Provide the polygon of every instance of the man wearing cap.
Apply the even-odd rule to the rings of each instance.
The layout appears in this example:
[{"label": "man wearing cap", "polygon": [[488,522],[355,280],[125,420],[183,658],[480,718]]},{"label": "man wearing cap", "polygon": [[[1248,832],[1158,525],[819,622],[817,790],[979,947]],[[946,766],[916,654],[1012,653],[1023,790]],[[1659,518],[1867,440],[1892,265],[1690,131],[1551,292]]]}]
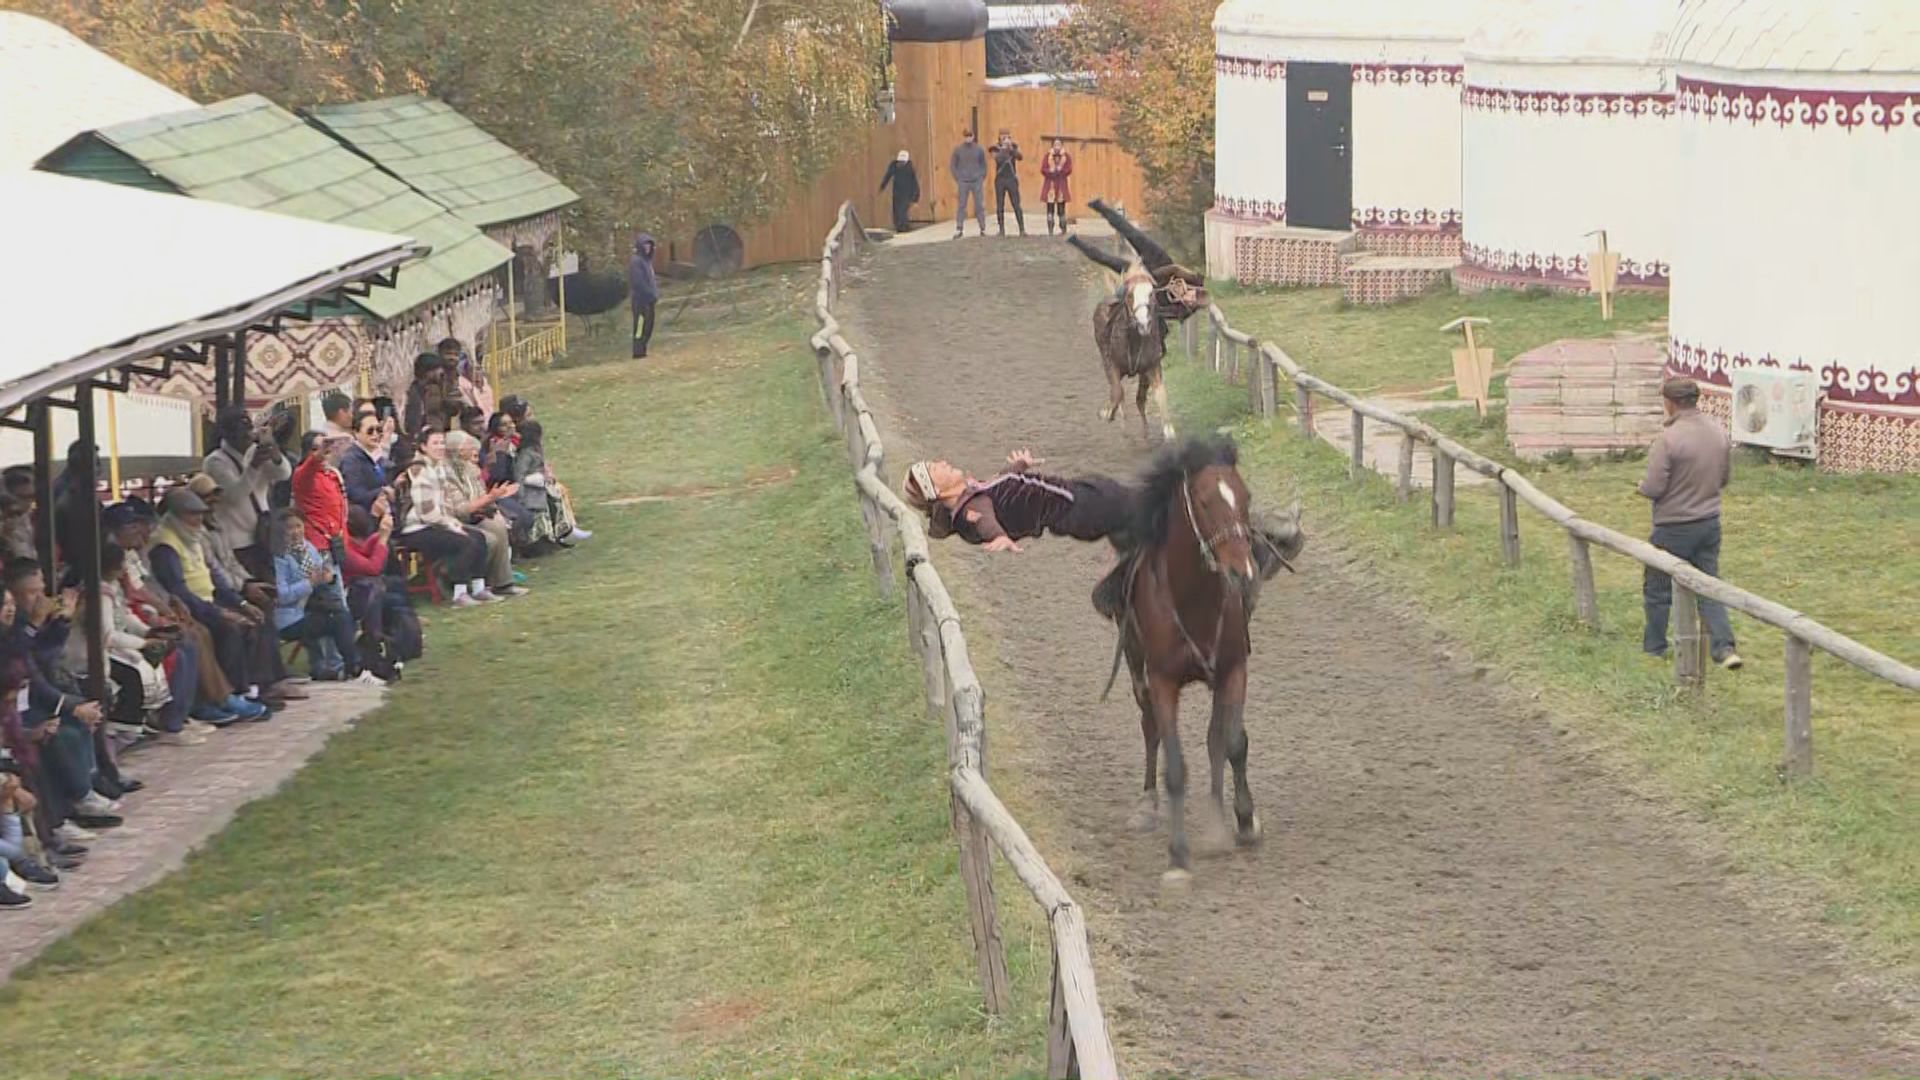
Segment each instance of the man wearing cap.
[{"label": "man wearing cap", "polygon": [[[212,567],[230,583],[237,583],[236,589],[247,602],[265,611],[274,607],[273,584],[260,579],[232,546],[227,536],[216,527],[208,527],[202,534],[204,551]],[[190,478],[187,488],[209,507],[210,520],[217,523],[225,506],[229,501],[224,487],[208,473],[199,473]]]},{"label": "man wearing cap", "polygon": [[221,444],[204,459],[203,470],[227,497],[212,510],[211,529],[219,534],[245,569],[245,578],[266,579],[272,577],[272,551],[265,541],[262,513],[268,508],[274,484],[291,479],[291,468],[267,424],[255,425],[243,407],[229,407],[216,421]]},{"label": "man wearing cap", "polygon": [[262,633],[266,614],[228,587],[223,574],[217,578],[207,558],[202,540],[209,508],[204,501],[184,486],[168,492],[163,501],[164,512],[148,552],[155,581],[188,609],[192,617],[211,632],[218,661],[228,680],[240,690],[220,704],[222,708],[248,719],[264,718],[267,708],[243,695],[258,694],[260,681],[272,682],[271,672],[259,668],[259,637],[267,637],[277,656],[270,631]]},{"label": "man wearing cap", "polygon": [[[1649,449],[1646,474],[1637,491],[1652,502],[1651,544],[1716,577],[1721,538],[1720,494],[1730,480],[1731,446],[1726,426],[1698,411],[1699,386],[1691,379],[1670,379],[1662,385],[1665,427]],[[1643,573],[1643,598],[1645,611],[1644,652],[1659,657],[1667,655],[1667,633],[1672,595],[1671,577],[1648,566]],[[1712,658],[1731,671],[1742,667],[1726,612],[1722,604],[1700,597],[1698,610],[1708,630]]]},{"label": "man wearing cap", "polygon": [[221,705],[235,692],[220,666],[211,631],[192,618],[186,606],[160,588],[153,576],[147,554],[158,519],[149,503],[136,496],[103,510],[103,533],[128,552],[122,576],[123,597],[137,617],[151,626],[178,628],[182,656],[192,658],[197,669],[195,703],[188,713],[194,720],[220,725],[238,718]]}]

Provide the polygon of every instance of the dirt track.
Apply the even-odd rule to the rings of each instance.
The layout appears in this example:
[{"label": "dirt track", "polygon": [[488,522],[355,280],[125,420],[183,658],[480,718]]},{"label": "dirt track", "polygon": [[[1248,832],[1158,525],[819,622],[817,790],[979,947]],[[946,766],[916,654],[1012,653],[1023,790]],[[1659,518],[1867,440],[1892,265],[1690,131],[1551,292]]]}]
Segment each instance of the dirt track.
[{"label": "dirt track", "polygon": [[[935,552],[962,598],[971,638],[988,640],[1004,663],[987,673],[990,727],[1016,748],[992,759],[1003,785],[1050,794],[1031,828],[1089,909],[1102,987],[1128,1068],[1195,1075],[1920,1076],[1911,1030],[1810,933],[1746,904],[1727,869],[1704,862],[1662,809],[1634,799],[1562,745],[1553,723],[1437,655],[1431,640],[1367,583],[1341,571],[1324,541],[1309,546],[1300,576],[1280,580],[1259,609],[1247,716],[1253,783],[1268,841],[1254,852],[1200,851],[1190,892],[1164,894],[1165,836],[1126,829],[1142,777],[1138,717],[1123,686],[1100,703],[1113,640],[1087,599],[1108,557],[1104,547],[1048,539],[1017,555],[986,556],[950,541]],[[1151,450],[1136,422],[1095,419],[1106,390],[1089,339],[1093,287],[1081,259],[1057,240],[1033,238],[882,250],[843,304],[868,395],[883,412],[891,472],[919,453],[941,455],[986,476],[1012,447],[1029,446],[1063,471],[1132,472]],[[1205,735],[1206,697],[1190,690],[1183,713],[1190,746]]]}]

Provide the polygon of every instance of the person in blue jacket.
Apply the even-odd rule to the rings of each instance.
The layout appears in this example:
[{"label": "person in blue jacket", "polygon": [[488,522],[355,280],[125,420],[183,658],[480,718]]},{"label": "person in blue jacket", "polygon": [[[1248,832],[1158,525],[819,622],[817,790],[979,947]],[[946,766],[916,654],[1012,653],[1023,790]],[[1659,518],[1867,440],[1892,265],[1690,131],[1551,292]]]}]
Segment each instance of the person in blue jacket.
[{"label": "person in blue jacket", "polygon": [[628,271],[633,322],[633,341],[632,358],[647,359],[655,318],[655,310],[660,293],[658,281],[653,265],[656,249],[654,237],[642,232],[635,240],[634,253],[629,263]]}]

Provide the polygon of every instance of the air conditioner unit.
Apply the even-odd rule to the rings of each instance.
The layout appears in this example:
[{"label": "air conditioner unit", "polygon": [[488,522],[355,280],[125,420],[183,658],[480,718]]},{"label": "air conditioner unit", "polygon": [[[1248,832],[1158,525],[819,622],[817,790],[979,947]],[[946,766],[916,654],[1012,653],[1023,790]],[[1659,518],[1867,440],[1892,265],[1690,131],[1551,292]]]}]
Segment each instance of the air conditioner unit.
[{"label": "air conditioner unit", "polygon": [[1732,368],[1731,438],[1735,443],[1762,446],[1782,455],[1811,459],[1815,456],[1819,383],[1814,372],[1758,367]]}]

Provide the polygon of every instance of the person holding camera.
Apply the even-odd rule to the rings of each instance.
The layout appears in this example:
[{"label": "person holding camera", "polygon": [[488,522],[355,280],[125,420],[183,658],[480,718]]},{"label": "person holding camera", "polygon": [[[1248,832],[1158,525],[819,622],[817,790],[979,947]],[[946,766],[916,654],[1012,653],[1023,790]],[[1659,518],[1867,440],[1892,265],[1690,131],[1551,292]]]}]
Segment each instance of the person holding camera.
[{"label": "person holding camera", "polygon": [[1010,199],[1020,235],[1025,237],[1024,218],[1021,203],[1017,166],[1024,155],[1006,128],[999,132],[997,144],[990,151],[994,166],[994,187],[996,199],[996,213],[999,236],[1006,237],[1005,220],[1007,205]]},{"label": "person holding camera", "polygon": [[270,423],[255,423],[244,408],[235,406],[223,411],[215,423],[221,444],[203,461],[203,470],[226,495],[212,515],[211,529],[220,534],[250,579],[271,580],[272,552],[266,537],[267,522],[264,517],[275,485],[291,479],[292,468],[274,438]]}]

